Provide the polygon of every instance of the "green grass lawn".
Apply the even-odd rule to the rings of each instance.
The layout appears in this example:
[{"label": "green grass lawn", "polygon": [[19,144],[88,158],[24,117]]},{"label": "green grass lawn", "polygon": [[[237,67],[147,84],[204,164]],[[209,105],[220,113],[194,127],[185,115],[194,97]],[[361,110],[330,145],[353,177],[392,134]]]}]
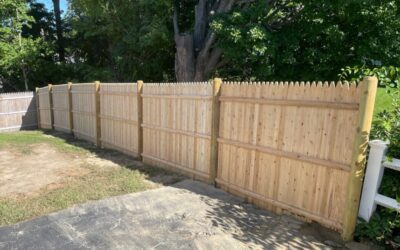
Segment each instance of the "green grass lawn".
[{"label": "green grass lawn", "polygon": [[[0,225],[8,225],[69,207],[73,205],[112,196],[141,191],[157,187],[153,182],[148,181],[149,177],[155,176],[163,178],[168,175],[174,177],[167,171],[139,164],[128,156],[125,156],[115,151],[109,150],[98,149],[87,143],[75,140],[70,137],[66,139],[57,137],[38,131],[27,132],[7,133],[0,134],[0,153],[10,154],[15,153],[24,157],[28,157],[32,154],[31,149],[45,144],[55,149],[64,156],[69,155],[71,159],[78,158],[82,158],[84,163],[78,167],[84,169],[85,174],[74,176],[64,176],[60,182],[50,188],[47,186],[40,189],[36,195],[27,195],[12,197],[0,197]],[[96,165],[96,163],[86,162],[88,155],[93,158],[100,159],[110,158],[121,159],[121,163],[117,165],[119,167],[107,167]],[[5,168],[7,166],[0,166],[0,175]],[[27,182],[36,180],[23,180]],[[11,169],[19,167],[11,167]],[[17,177],[15,181],[19,181]]]},{"label": "green grass lawn", "polygon": [[374,112],[374,116],[375,116],[380,112],[386,109],[386,110],[390,110],[392,106],[392,100],[391,96],[387,93],[387,89],[385,88],[378,88],[376,99]]},{"label": "green grass lawn", "polygon": [[117,169],[110,171],[100,171],[94,167],[87,166],[91,171],[89,174],[82,177],[66,180],[60,188],[48,190],[45,187],[38,196],[15,199],[0,198],[0,225],[7,225],[12,224],[38,216],[43,215],[69,207],[75,204],[84,203],[91,200],[97,200],[112,196],[141,191],[151,188],[148,184],[144,182],[145,178],[140,172],[124,168]]},{"label": "green grass lawn", "polygon": [[73,138],[68,137],[63,138],[61,137],[56,137],[46,134],[41,131],[20,131],[22,132],[8,133],[0,133],[0,149],[7,147],[11,147],[18,150],[22,153],[29,154],[32,149],[32,145],[44,143],[52,146],[58,150],[64,153],[83,153],[87,151],[83,148],[67,142]]}]

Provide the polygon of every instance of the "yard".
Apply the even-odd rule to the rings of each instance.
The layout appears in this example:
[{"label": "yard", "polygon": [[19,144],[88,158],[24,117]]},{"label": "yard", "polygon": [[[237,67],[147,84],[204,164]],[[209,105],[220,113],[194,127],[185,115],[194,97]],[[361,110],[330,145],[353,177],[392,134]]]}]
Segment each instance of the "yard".
[{"label": "yard", "polygon": [[378,88],[375,105],[374,112],[374,116],[375,116],[380,112],[386,109],[387,110],[391,110],[392,108],[392,97],[387,92],[387,88]]},{"label": "yard", "polygon": [[152,189],[164,184],[170,184],[180,180],[180,176],[158,169],[146,166],[130,157],[112,150],[98,149],[87,142],[76,140],[68,135],[56,133],[46,133],[38,131],[28,131],[30,132],[7,133],[0,133],[0,225],[8,225],[69,207],[73,205],[112,196]]},{"label": "yard", "polygon": [[[186,180],[182,176],[149,166],[117,151],[100,149],[91,144],[62,133],[46,131],[30,131],[32,132],[0,133],[0,226],[0,249],[10,247],[24,249],[32,244],[31,239],[35,238],[34,246],[46,248],[62,245],[116,248],[148,248],[162,246],[173,249],[179,246],[213,248],[234,246],[238,244],[244,248],[254,247],[259,248],[277,246],[330,249],[340,247],[352,248],[339,239],[339,234],[314,224],[305,223],[285,214],[302,214],[300,210],[284,210],[283,214],[272,214],[249,205],[246,201],[253,202],[263,208],[263,204],[254,202],[250,196],[240,199],[204,183]],[[210,156],[201,148],[210,144],[199,141],[208,138],[208,131],[200,134],[197,129],[189,133],[187,128],[177,132],[166,128],[157,128],[158,124],[140,121],[136,124],[144,124],[142,151],[132,151],[134,144],[139,145],[139,136],[132,138],[131,131],[136,132],[135,113],[123,108],[121,113],[109,115],[105,113],[98,114],[101,132],[88,137],[89,142],[99,140],[105,145],[114,143],[121,151],[141,154],[148,164],[162,165],[171,161],[175,168],[189,171],[195,179],[196,173],[207,178],[209,169],[201,167],[208,165]],[[242,177],[256,169],[244,159],[245,153],[225,151],[218,162],[217,186],[235,194],[236,183],[247,185]],[[296,199],[297,195],[289,196],[288,186],[299,185],[292,189],[294,194],[303,187],[317,188],[319,184],[314,179],[303,184],[296,182],[305,173],[303,181],[307,178],[309,172],[291,170],[285,175],[285,165],[283,160],[281,183],[278,187],[267,187],[271,182],[270,173],[256,173],[260,184],[248,186],[256,192],[275,190],[280,199]],[[51,105],[49,91],[42,87],[43,93],[39,96],[40,126],[60,125],[60,113],[56,110],[67,110],[57,105],[50,116],[51,107],[42,107],[43,103]],[[120,107],[132,107],[131,98],[121,98],[114,94],[122,85],[113,85],[113,90],[106,96],[107,89],[112,87],[105,84],[97,105],[111,98],[118,99]],[[86,136],[97,129],[84,129],[80,127],[89,112],[74,110],[73,125],[75,136]],[[179,132],[186,136],[197,137],[198,149],[193,151],[189,142],[173,135]],[[96,97],[88,90],[72,91],[64,88],[74,96],[79,93],[82,100]],[[332,165],[325,161],[316,162],[314,157],[303,156],[302,161],[321,165],[325,170]],[[376,105],[377,109],[388,101],[387,95],[380,88]],[[207,109],[198,101],[193,106],[194,114],[204,115]],[[189,126],[184,115],[177,120],[185,122],[189,129],[197,128],[195,117],[193,126]],[[333,172],[343,174],[342,164],[335,164]],[[335,138],[345,138],[342,131],[338,137],[336,129],[330,129]],[[169,107],[163,114],[172,114],[171,105],[157,105],[157,107]],[[329,174],[324,178],[332,178],[333,183],[342,177]],[[158,132],[150,132],[156,128],[172,134],[167,136]],[[157,112],[146,112],[144,121],[151,121],[150,115]],[[232,115],[230,124],[243,124]],[[356,112],[355,103],[343,103]],[[95,86],[94,85],[74,85],[74,89]],[[342,218],[337,209],[333,211],[339,222]],[[222,121],[230,115],[222,112],[220,116]],[[305,115],[297,114],[299,124]],[[275,127],[269,128],[264,126],[259,129],[269,131]],[[283,152],[288,159],[292,159],[293,155]],[[253,85],[238,85],[242,88],[249,88]],[[133,96],[138,93],[118,92]],[[83,101],[78,108],[87,108]],[[336,229],[342,224],[330,224]],[[61,91],[56,89],[55,96],[60,95]],[[106,119],[115,119],[114,123],[109,123]],[[223,139],[222,146],[230,140]],[[234,184],[225,186],[229,180]],[[143,103],[149,106],[146,97]],[[330,218],[328,212],[329,222],[336,222]],[[57,121],[50,119],[54,115]],[[269,86],[264,86],[267,93]],[[331,150],[326,143],[326,150]],[[229,158],[227,153],[234,153]],[[77,104],[80,99],[74,98]],[[103,104],[106,108],[112,105]],[[307,133],[301,129],[299,133]],[[235,127],[228,129],[235,131]]]},{"label": "yard", "polygon": [[[111,150],[99,149],[89,143],[75,139],[69,135],[53,132],[28,131],[22,132],[0,134],[0,226],[0,249],[16,248],[23,249],[33,246],[46,248],[55,246],[74,247],[90,246],[96,248],[166,247],[171,249],[183,246],[189,247],[224,248],[262,248],[267,246],[282,247],[297,247],[330,249],[336,246],[344,246],[338,234],[314,224],[307,224],[285,215],[275,215],[255,208],[241,200],[211,186],[188,180],[180,182],[183,177],[158,168],[147,166],[129,156]],[[170,183],[171,187],[159,188]],[[154,190],[148,193],[139,191]]]}]

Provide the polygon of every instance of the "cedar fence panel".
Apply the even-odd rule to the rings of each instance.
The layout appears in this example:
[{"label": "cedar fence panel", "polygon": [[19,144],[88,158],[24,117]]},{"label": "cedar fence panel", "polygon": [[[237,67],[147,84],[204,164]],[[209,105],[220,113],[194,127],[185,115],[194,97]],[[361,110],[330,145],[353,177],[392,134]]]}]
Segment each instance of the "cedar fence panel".
[{"label": "cedar fence panel", "polygon": [[70,85],[68,84],[64,84],[60,85],[52,85],[52,94],[53,106],[52,106],[54,121],[54,129],[60,131],[70,133],[72,130],[72,121],[70,101],[70,95],[69,91]]},{"label": "cedar fence panel", "polygon": [[[343,238],[349,240],[354,230],[364,169],[366,149],[377,85],[377,78],[367,77],[358,85],[346,83],[244,83],[221,83],[221,79],[215,79],[213,83],[149,83],[102,84],[96,83],[74,84],[71,88],[73,131],[76,137],[90,141],[100,146],[109,147],[142,158],[145,163],[172,169],[210,183],[216,182],[217,186],[242,197],[264,208],[278,212],[288,211],[342,232]],[[40,122],[41,126],[51,128],[53,119],[50,107],[54,101],[56,127],[64,127],[66,115],[66,86],[53,87],[54,100],[49,96],[49,88],[38,89]]]},{"label": "cedar fence panel", "polygon": [[73,131],[74,135],[78,138],[87,140],[94,143],[97,143],[97,129],[98,129],[96,121],[96,83],[84,83],[82,84],[73,84],[71,88],[72,103],[73,123]]},{"label": "cedar fence panel", "polygon": [[142,154],[144,162],[164,167],[170,167],[188,174],[198,179],[207,180],[209,176],[211,124],[212,85],[208,83],[198,83],[144,84],[143,89],[143,154]]},{"label": "cedar fence panel", "polygon": [[39,116],[39,127],[45,129],[52,129],[53,124],[52,120],[51,99],[50,94],[51,96],[50,89],[51,87],[45,86],[47,87],[37,88],[37,94],[38,100],[39,106],[38,104]]},{"label": "cedar fence panel", "polygon": [[101,131],[101,145],[104,147],[112,148],[137,157],[139,155],[138,142],[138,121],[137,98],[137,83],[101,83],[100,92],[100,109]]},{"label": "cedar fence panel", "polygon": [[37,128],[37,119],[36,98],[33,92],[20,92],[16,93],[6,93],[0,94],[0,132],[4,132],[17,131],[23,129],[33,129]]},{"label": "cedar fence panel", "polygon": [[236,83],[224,83],[221,88],[221,104],[219,138],[219,160],[217,178],[218,185],[227,190],[248,198],[252,201],[268,209],[277,208],[278,212],[282,209],[301,215],[335,229],[342,229],[348,181],[351,167],[351,160],[358,119],[358,111],[360,99],[360,88],[346,83],[331,84],[277,83],[250,84]]}]

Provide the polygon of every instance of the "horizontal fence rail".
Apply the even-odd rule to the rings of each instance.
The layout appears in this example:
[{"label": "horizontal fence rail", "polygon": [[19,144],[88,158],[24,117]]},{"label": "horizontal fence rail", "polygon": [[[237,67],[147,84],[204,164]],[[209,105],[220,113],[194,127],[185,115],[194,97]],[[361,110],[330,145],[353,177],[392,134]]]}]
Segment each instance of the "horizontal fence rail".
[{"label": "horizontal fence rail", "polygon": [[335,229],[341,229],[346,199],[347,183],[342,181],[349,178],[352,150],[357,124],[360,89],[354,85],[311,83],[268,83],[262,84],[224,83],[221,88],[221,102],[219,138],[219,157],[217,182],[222,188],[234,191],[257,202],[264,203],[268,209],[272,205],[279,209],[284,209],[310,218]]},{"label": "horizontal fence rail", "polygon": [[361,189],[366,149],[377,83],[376,78],[365,78],[358,86],[346,82],[330,83],[276,82],[258,83],[222,82],[219,78],[211,82],[189,83],[104,83],[68,84],[37,89],[38,96],[39,124],[41,128],[52,128],[73,133],[76,137],[91,141],[99,146],[115,149],[142,159],[146,163],[175,170],[222,188],[264,208],[278,212],[285,211],[296,214],[342,232],[342,237],[349,240],[354,230]]},{"label": "horizontal fence rail", "polygon": [[33,129],[37,128],[37,117],[36,98],[33,92],[18,92],[14,93],[4,93],[0,94],[0,132],[5,132],[16,131],[24,129]]}]

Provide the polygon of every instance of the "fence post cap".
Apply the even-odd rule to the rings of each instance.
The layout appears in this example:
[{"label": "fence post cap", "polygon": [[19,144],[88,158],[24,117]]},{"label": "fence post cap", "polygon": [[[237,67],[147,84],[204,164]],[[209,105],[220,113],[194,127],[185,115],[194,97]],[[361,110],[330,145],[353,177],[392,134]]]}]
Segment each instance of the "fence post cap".
[{"label": "fence post cap", "polygon": [[377,140],[373,140],[369,141],[370,148],[371,147],[380,148],[384,149],[388,147],[389,143],[390,142],[381,141],[383,140],[375,139]]},{"label": "fence post cap", "polygon": [[376,76],[364,76],[363,79],[365,81],[376,81],[377,83],[378,79]]}]

